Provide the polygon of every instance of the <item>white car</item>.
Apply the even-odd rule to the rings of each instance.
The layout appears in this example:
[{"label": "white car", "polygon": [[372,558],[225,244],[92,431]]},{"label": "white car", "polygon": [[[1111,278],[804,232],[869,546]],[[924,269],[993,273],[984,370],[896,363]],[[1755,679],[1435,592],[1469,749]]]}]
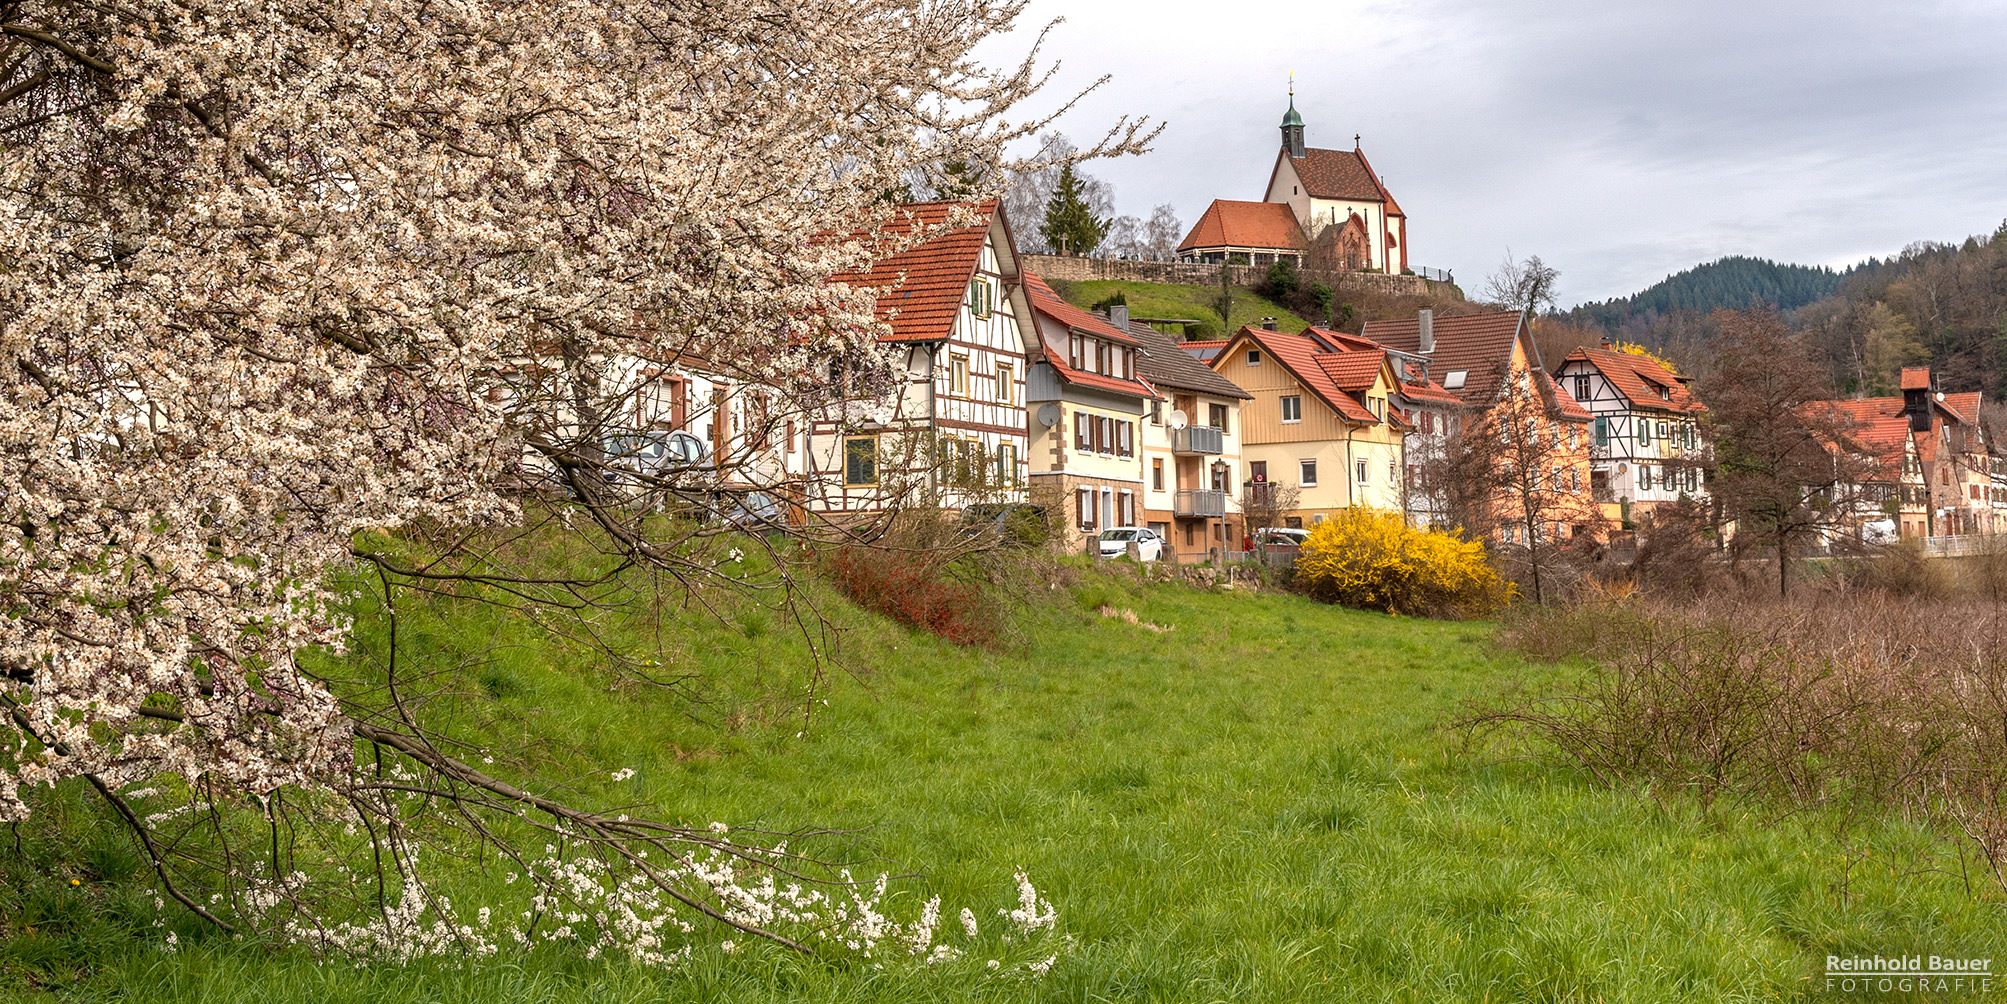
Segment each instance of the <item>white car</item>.
[{"label": "white car", "polygon": [[1126,556],[1130,542],[1138,543],[1142,561],[1156,561],[1161,559],[1165,544],[1164,539],[1156,532],[1147,528],[1131,527],[1117,527],[1102,531],[1098,538],[1099,554],[1105,558]]}]

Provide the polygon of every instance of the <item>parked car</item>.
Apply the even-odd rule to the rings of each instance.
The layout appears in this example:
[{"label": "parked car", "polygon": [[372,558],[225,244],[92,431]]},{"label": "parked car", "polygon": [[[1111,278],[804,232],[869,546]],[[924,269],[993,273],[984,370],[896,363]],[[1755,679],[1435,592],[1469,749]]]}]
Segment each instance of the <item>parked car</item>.
[{"label": "parked car", "polygon": [[1102,531],[1099,537],[1099,553],[1103,558],[1125,556],[1128,552],[1128,545],[1132,542],[1138,543],[1142,561],[1156,561],[1161,559],[1165,545],[1164,539],[1155,531],[1138,527],[1117,527]]},{"label": "parked car", "polygon": [[1297,528],[1275,527],[1267,527],[1256,530],[1249,538],[1250,549],[1266,552],[1274,548],[1300,548],[1309,537],[1309,531]]}]

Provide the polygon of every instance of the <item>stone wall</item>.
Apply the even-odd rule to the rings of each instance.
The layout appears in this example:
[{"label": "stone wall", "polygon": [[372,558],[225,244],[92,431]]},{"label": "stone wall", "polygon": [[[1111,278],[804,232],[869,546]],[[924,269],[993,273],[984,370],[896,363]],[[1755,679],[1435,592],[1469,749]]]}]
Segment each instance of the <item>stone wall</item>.
[{"label": "stone wall", "polygon": [[[1046,280],[1089,281],[1104,280],[1201,285],[1218,285],[1221,268],[1227,269],[1229,281],[1238,286],[1254,286],[1265,277],[1267,266],[1222,265],[1031,254],[1021,254],[1019,267]],[[1461,295],[1456,286],[1418,276],[1302,269],[1303,283],[1324,282],[1337,290],[1368,289],[1392,295]]]}]

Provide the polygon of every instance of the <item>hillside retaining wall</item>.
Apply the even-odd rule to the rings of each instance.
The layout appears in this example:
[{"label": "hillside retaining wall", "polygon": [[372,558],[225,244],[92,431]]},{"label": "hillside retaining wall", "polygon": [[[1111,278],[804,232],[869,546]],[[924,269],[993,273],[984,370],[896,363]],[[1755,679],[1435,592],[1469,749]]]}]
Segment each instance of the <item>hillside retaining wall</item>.
[{"label": "hillside retaining wall", "polygon": [[[1019,267],[1046,280],[1087,281],[1104,280],[1217,286],[1222,268],[1228,270],[1228,280],[1236,286],[1254,286],[1265,278],[1267,266],[1226,265],[1031,254],[1021,254]],[[1435,281],[1416,275],[1388,275],[1376,273],[1301,269],[1303,283],[1324,282],[1336,290],[1367,289],[1390,295],[1462,295],[1453,284]]]}]

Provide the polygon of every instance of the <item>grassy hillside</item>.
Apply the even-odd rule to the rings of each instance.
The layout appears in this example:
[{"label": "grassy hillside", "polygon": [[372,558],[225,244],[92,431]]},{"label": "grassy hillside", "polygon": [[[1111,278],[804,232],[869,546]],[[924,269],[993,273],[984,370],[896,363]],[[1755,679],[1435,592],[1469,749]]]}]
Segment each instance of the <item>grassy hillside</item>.
[{"label": "grassy hillside", "polygon": [[[446,619],[407,609],[406,642],[467,661],[468,679],[488,694],[498,755],[640,772],[615,793],[679,819],[787,829],[819,825],[860,830],[846,845],[864,873],[894,872],[893,912],[909,916],[932,894],[994,923],[1020,865],[1054,902],[1071,947],[1043,979],[985,969],[978,957],[936,968],[799,957],[761,944],[726,953],[719,932],[701,930],[692,962],[664,972],[541,951],[529,960],[361,968],[245,948],[181,924],[183,947],[172,955],[92,923],[130,895],[98,881],[36,890],[67,921],[12,924],[1,973],[19,990],[53,984],[84,1000],[372,1002],[454,1000],[954,1001],[971,1000],[1496,1001],[1789,999],[1806,995],[1826,953],[2007,955],[2001,910],[1900,824],[1840,847],[1813,818],[1763,819],[1718,806],[1711,815],[1526,765],[1489,763],[1438,726],[1466,699],[1553,681],[1572,670],[1527,664],[1488,647],[1489,626],[1392,619],[1275,595],[1215,594],[1092,576],[1030,615],[1019,650],[963,652],[838,605],[846,669],[833,671],[810,724],[774,696],[803,678],[803,645],[765,612],[740,608],[731,627],[671,611],[656,642],[665,665],[694,675],[697,705],[634,689],[609,692],[567,644],[501,614]],[[1129,609],[1164,632],[1089,612],[1101,602]]]},{"label": "grassy hillside", "polygon": [[[1069,282],[1063,286],[1063,295],[1076,306],[1089,308],[1119,291],[1126,295],[1131,317],[1193,319],[1208,322],[1217,328],[1219,319],[1215,307],[1218,289],[1210,286],[1105,280]],[[1277,317],[1279,329],[1286,331],[1299,331],[1309,323],[1285,308],[1244,288],[1235,287],[1230,333],[1245,325],[1257,325],[1266,317]]]}]

